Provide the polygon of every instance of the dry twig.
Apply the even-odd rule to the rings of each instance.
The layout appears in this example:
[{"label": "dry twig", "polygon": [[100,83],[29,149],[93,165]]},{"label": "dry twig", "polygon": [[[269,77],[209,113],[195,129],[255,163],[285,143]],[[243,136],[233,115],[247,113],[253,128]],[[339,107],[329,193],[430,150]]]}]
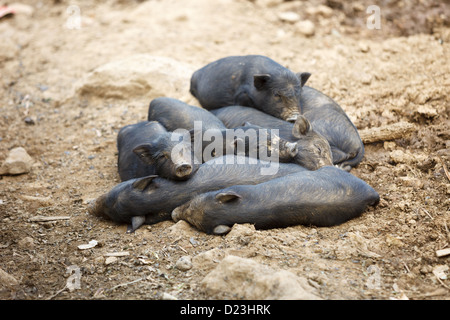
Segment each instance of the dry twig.
[{"label": "dry twig", "polygon": [[440,161],[441,162],[444,169],[446,175],[449,181],[450,181],[450,174],[445,163],[442,158],[438,155],[438,157]]},{"label": "dry twig", "polygon": [[46,222],[58,220],[66,220],[70,219],[70,216],[36,216],[29,219],[29,220],[33,222]]}]

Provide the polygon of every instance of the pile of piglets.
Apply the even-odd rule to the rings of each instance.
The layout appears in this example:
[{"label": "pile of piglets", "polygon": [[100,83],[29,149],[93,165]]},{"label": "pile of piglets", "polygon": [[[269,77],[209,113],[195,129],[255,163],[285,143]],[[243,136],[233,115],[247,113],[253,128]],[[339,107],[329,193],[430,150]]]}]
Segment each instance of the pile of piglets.
[{"label": "pile of piglets", "polygon": [[267,57],[256,55],[226,57],[213,62],[194,72],[191,78],[190,91],[203,108],[192,106],[174,98],[160,97],[152,100],[149,106],[147,120],[123,127],[117,136],[118,168],[121,182],[91,205],[90,212],[128,225],[127,232],[133,232],[143,224],[151,224],[166,220],[184,220],[208,234],[226,234],[235,223],[250,223],[261,229],[278,228],[301,224],[322,227],[337,225],[360,215],[370,206],[375,206],[379,201],[379,195],[372,187],[348,171],[363,159],[364,147],[356,128],[338,104],[323,93],[305,85],[311,73],[295,73]]}]

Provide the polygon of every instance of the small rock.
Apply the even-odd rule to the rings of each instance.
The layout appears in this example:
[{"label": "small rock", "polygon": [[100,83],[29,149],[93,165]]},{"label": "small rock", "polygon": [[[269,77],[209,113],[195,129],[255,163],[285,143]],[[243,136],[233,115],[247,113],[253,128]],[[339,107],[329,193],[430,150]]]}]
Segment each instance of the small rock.
[{"label": "small rock", "polygon": [[250,224],[234,224],[230,232],[227,234],[226,238],[229,239],[230,239],[241,236],[249,236],[255,233],[255,229],[254,225]]},{"label": "small rock", "polygon": [[27,249],[33,249],[34,247],[34,239],[30,237],[26,237],[18,241],[18,245],[22,248]]},{"label": "small rock", "polygon": [[298,300],[302,299],[311,300],[321,299],[316,294],[314,288],[310,286],[305,278],[301,278],[290,272],[285,270],[277,271],[251,260],[230,255],[226,257],[202,280],[201,284],[207,294],[213,294],[224,293],[244,299],[257,300],[267,299],[270,300],[282,300],[286,299],[293,300]]},{"label": "small rock", "polygon": [[93,247],[97,246],[98,242],[96,240],[92,240],[87,244],[83,244],[78,246],[78,249],[83,250],[89,249],[91,248],[95,248]]},{"label": "small rock", "polygon": [[438,115],[437,111],[433,107],[425,105],[420,105],[417,109],[417,114],[418,114],[426,118],[433,118],[437,116]]},{"label": "small rock", "polygon": [[24,122],[28,125],[33,125],[35,124],[35,120],[31,117],[26,117],[24,120]]},{"label": "small rock", "polygon": [[332,16],[333,14],[333,9],[325,5],[320,5],[316,7],[310,7],[306,9],[306,13],[313,16],[322,16],[326,18],[328,18]]},{"label": "small rock", "polygon": [[390,153],[390,159],[395,163],[405,163],[409,164],[413,162],[414,161],[414,157],[411,155],[406,153],[401,150],[395,150]]},{"label": "small rock", "polygon": [[102,264],[105,263],[105,258],[103,256],[99,256],[93,259],[94,263],[98,264]]},{"label": "small rock", "polygon": [[300,16],[296,13],[291,11],[286,11],[288,12],[281,12],[278,14],[278,18],[282,21],[285,22],[294,23],[299,21],[300,20]]},{"label": "small rock", "polygon": [[361,52],[366,53],[370,51],[370,46],[365,42],[360,42],[359,41],[358,46]]},{"label": "small rock", "polygon": [[446,273],[449,269],[448,265],[437,265],[437,266],[433,268],[433,274],[438,278],[442,280],[448,279]]},{"label": "small rock", "polygon": [[179,300],[176,297],[168,293],[164,292],[162,296],[162,300]]},{"label": "small rock", "polygon": [[189,242],[190,240],[190,242],[194,247],[198,245],[199,245],[199,243],[194,237],[190,237]]},{"label": "small rock", "polygon": [[392,141],[385,141],[383,145],[384,149],[389,151],[393,151],[396,147],[396,143]]},{"label": "small rock", "polygon": [[396,237],[395,237],[388,235],[386,237],[386,243],[389,247],[392,246],[398,247],[402,247],[404,244],[401,240]]},{"label": "small rock", "polygon": [[189,91],[190,76],[196,68],[192,66],[167,57],[160,57],[143,54],[136,54],[120,60],[110,62],[100,66],[95,69],[75,85],[75,92],[80,95],[86,98],[112,98],[125,99],[136,96],[148,96],[155,97],[163,95],[167,95],[176,94]]},{"label": "small rock", "polygon": [[113,256],[111,257],[107,257],[105,260],[105,265],[109,265],[116,262],[117,260],[118,262],[118,258]]},{"label": "small rock", "polygon": [[417,189],[422,189],[424,186],[424,182],[421,180],[417,178],[403,177],[398,178],[402,181],[403,185]]},{"label": "small rock", "polygon": [[187,222],[183,220],[180,220],[170,227],[167,229],[169,230],[171,235],[176,236],[180,236],[193,235],[194,230],[192,226]]},{"label": "small rock", "polygon": [[37,86],[39,90],[43,92],[48,90],[50,88],[46,85],[43,85],[41,84]]},{"label": "small rock", "polygon": [[357,80],[359,80],[362,84],[367,85],[371,84],[373,77],[371,74],[364,72],[358,72],[356,76]]},{"label": "small rock", "polygon": [[224,250],[217,248],[215,248],[210,250],[202,252],[195,256],[194,256],[192,260],[194,265],[196,269],[210,269],[214,266],[224,258],[225,254]]},{"label": "small rock", "polygon": [[303,20],[305,21],[300,21],[296,23],[296,27],[299,33],[300,33],[305,36],[309,37],[314,35],[315,33],[315,26],[313,22],[309,20]]},{"label": "small rock", "polygon": [[419,273],[426,274],[432,272],[433,268],[429,265],[424,265],[426,266],[422,266],[419,271],[421,272]]},{"label": "small rock", "polygon": [[255,229],[254,225],[250,224],[235,224],[231,230],[227,235],[226,238],[227,240],[236,241],[240,244],[242,245],[246,245],[250,243],[252,237],[251,236],[255,233]]},{"label": "small rock", "polygon": [[25,149],[21,147],[17,147],[10,151],[8,156],[0,168],[0,175],[8,175],[6,174],[14,175],[26,173],[30,172],[31,167],[33,163],[33,159],[29,156]]},{"label": "small rock", "polygon": [[190,256],[182,256],[176,263],[176,268],[182,271],[186,271],[191,269],[192,267],[192,260]]},{"label": "small rock", "polygon": [[4,270],[0,269],[0,285],[8,287],[12,287],[19,284],[18,280],[13,277],[6,272]]}]

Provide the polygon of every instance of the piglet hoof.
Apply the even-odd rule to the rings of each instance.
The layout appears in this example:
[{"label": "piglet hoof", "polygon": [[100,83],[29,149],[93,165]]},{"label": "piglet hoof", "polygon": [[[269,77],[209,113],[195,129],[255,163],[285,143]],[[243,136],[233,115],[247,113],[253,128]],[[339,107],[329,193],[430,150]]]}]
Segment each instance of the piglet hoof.
[{"label": "piglet hoof", "polygon": [[346,165],[341,163],[342,164],[336,164],[335,167],[339,168],[347,172],[350,172],[352,168],[350,165]]},{"label": "piglet hoof", "polygon": [[131,225],[129,225],[127,226],[127,230],[126,232],[127,234],[134,233],[134,231],[138,229],[140,226],[144,224],[145,220],[145,216],[133,216],[131,220]]},{"label": "piglet hoof", "polygon": [[228,233],[231,229],[231,227],[224,225],[219,225],[214,228],[213,233],[217,235],[223,235]]},{"label": "piglet hoof", "polygon": [[131,224],[129,225],[127,225],[127,229],[126,233],[129,234],[133,233],[135,230],[133,230],[133,228]]},{"label": "piglet hoof", "polygon": [[177,221],[181,220],[181,211],[182,211],[180,207],[178,207],[174,209],[171,214],[172,220],[175,222],[179,222]]}]

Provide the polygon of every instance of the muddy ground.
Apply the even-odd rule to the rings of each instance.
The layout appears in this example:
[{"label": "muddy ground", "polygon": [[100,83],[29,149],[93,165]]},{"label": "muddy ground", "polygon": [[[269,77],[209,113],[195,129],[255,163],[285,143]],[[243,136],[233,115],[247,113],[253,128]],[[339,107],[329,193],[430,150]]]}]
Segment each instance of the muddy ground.
[{"label": "muddy ground", "polygon": [[[81,1],[30,1],[15,15],[0,19],[0,162],[4,161],[12,148],[22,146],[35,161],[29,173],[0,178],[0,268],[7,274],[0,285],[0,298],[7,299],[245,299],[250,297],[230,289],[224,292],[208,290],[202,281],[228,254],[245,258],[276,271],[285,270],[305,279],[316,295],[324,299],[450,299],[449,256],[438,257],[436,251],[450,247],[450,178],[444,170],[450,167],[449,99],[450,95],[450,52],[449,3],[444,1],[379,1],[381,29],[368,28],[366,9],[373,1],[283,1],[279,0],[115,1]],[[313,74],[308,83],[336,100],[360,130],[406,121],[416,126],[413,132],[399,139],[366,144],[365,159],[351,172],[376,188],[382,200],[376,208],[367,210],[361,217],[332,228],[291,227],[286,229],[254,230],[251,225],[237,226],[229,236],[206,235],[185,224],[168,221],[140,228],[135,234],[125,234],[126,227],[87,214],[88,203],[118,183],[115,139],[121,126],[145,119],[148,103],[163,93],[195,104],[188,92],[168,88],[166,93],[145,86],[145,92],[125,91],[110,95],[82,85],[90,73],[98,67],[137,54],[169,58],[197,69],[209,62],[228,55],[264,54],[296,71],[308,71]],[[186,272],[176,265],[181,256],[191,256],[194,265]],[[34,216],[68,216],[66,220],[43,222],[31,221]],[[81,282],[72,291],[66,286],[75,274]],[[99,242],[94,248],[82,250],[77,247],[93,240]],[[128,253],[111,259],[108,253]],[[79,8],[81,25],[74,19]],[[189,79],[190,74],[173,75]]]}]

